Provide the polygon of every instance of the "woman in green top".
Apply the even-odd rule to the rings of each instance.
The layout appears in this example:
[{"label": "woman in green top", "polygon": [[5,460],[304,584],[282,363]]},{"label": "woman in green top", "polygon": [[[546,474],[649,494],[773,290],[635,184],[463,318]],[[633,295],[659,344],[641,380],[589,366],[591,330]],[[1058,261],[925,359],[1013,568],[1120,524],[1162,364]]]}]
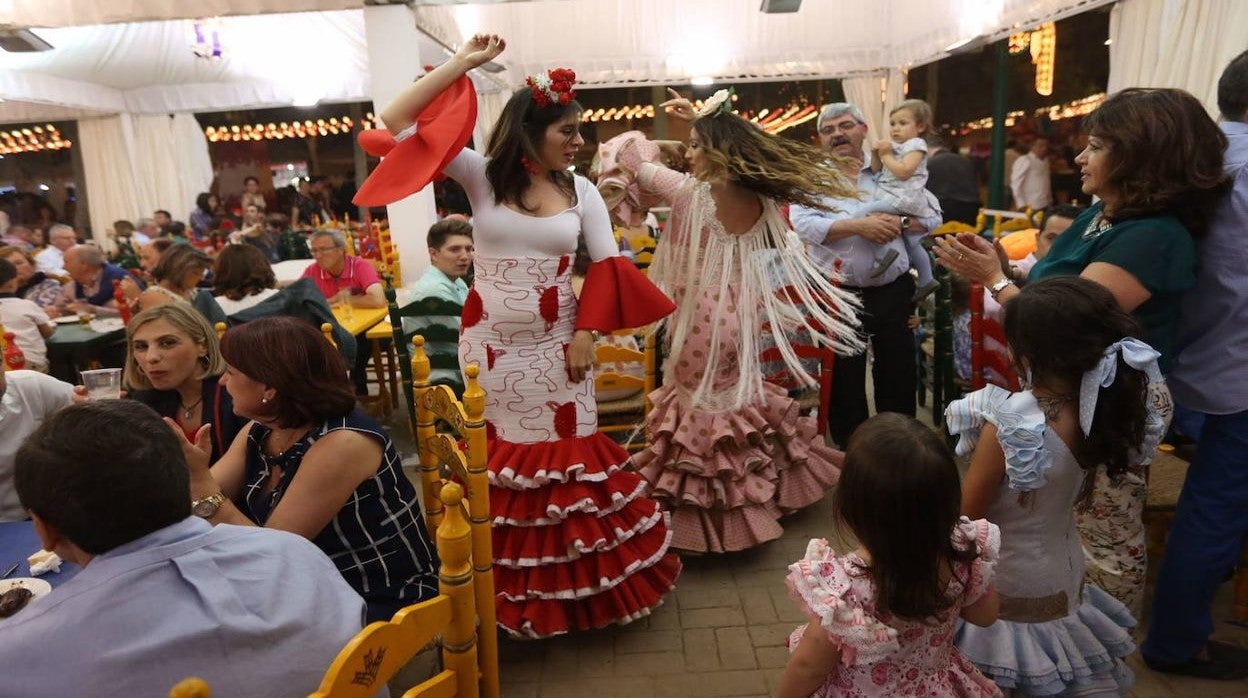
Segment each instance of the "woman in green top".
[{"label": "woman in green top", "polygon": [[[1198,101],[1183,90],[1131,88],[1114,94],[1084,121],[1089,143],[1075,160],[1080,167],[1082,192],[1099,197],[1101,201],[1083,213],[1054,243],[1047,256],[1030,269],[1031,281],[1061,275],[1080,275],[1109,288],[1122,309],[1132,313],[1145,329],[1142,339],[1160,351],[1163,372],[1171,365],[1182,295],[1195,285],[1197,258],[1194,237],[1201,235],[1226,190],[1221,160],[1228,141]],[[1142,514],[1145,490],[1143,473],[1130,473],[1111,483],[1101,467],[1097,474],[1091,507],[1079,515],[1080,532],[1093,561],[1088,567],[1088,579],[1123,600],[1139,618],[1146,567]],[[992,243],[975,234],[940,237],[935,250],[938,262],[953,272],[983,284],[1002,305],[1019,292],[1007,264]],[[1168,393],[1152,396],[1169,404]]]}]

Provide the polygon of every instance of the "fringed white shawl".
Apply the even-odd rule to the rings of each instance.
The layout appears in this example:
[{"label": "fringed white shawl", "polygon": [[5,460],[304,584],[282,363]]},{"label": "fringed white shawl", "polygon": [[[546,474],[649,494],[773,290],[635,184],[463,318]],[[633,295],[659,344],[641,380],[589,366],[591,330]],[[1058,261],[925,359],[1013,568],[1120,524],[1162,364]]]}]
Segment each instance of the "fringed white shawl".
[{"label": "fringed white shawl", "polygon": [[677,311],[661,322],[667,331],[668,360],[664,373],[665,384],[677,385],[673,371],[694,323],[700,300],[708,290],[718,299],[712,317],[723,317],[734,297],[740,337],[738,350],[739,378],[732,387],[716,386],[717,371],[723,358],[720,351],[721,322],[710,322],[710,348],[699,384],[689,397],[700,410],[727,411],[762,398],[760,333],[769,324],[780,353],[791,374],[808,387],[818,386],[818,378],[806,372],[789,339],[803,327],[819,345],[831,347],[840,354],[855,354],[865,349],[857,330],[859,302],[856,295],[840,290],[810,261],[800,238],[789,228],[774,201],[763,199],[763,216],[748,233],[737,235],[726,232],[717,218],[709,184],[695,180],[690,183],[688,214],[684,220],[673,219],[674,228],[660,242],[647,276],[677,302]]}]

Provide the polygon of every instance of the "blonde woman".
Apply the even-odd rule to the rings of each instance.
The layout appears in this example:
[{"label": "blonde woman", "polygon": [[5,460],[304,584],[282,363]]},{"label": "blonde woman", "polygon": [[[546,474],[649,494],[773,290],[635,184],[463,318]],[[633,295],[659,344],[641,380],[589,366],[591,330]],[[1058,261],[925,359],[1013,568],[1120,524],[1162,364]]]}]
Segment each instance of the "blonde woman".
[{"label": "blonde woman", "polygon": [[647,419],[650,447],[632,457],[632,465],[650,482],[651,494],[673,511],[673,547],[694,552],[726,552],[750,548],[781,536],[780,515],[816,503],[837,480],[842,454],[826,447],[813,418],[799,418],[797,405],[781,388],[763,382],[758,337],[769,327],[792,374],[811,384],[788,339],[803,328],[825,345],[848,351],[859,350],[853,299],[832,286],[810,263],[778,207],[787,201],[820,207],[822,196],[845,197],[851,189],[832,164],[813,148],[765,133],[731,112],[728,91],[720,91],[698,112],[680,96],[661,105],[693,125],[685,156],[690,175],[660,165],[660,146],[634,133],[618,137],[611,144],[622,175],[641,191],[630,200],[659,199],[673,207],[667,230],[658,247],[648,276],[677,303],[677,311],[664,321],[667,346],[663,385],[650,396],[654,407]]},{"label": "blonde woman", "polygon": [[225,368],[216,333],[204,317],[188,303],[167,303],[142,312],[133,318],[127,328],[127,352],[124,381],[129,397],[144,403],[161,415],[174,420],[192,442],[197,431],[205,424],[212,424],[210,432],[211,463],[223,455],[247,420],[235,415],[230,395],[218,381]]}]

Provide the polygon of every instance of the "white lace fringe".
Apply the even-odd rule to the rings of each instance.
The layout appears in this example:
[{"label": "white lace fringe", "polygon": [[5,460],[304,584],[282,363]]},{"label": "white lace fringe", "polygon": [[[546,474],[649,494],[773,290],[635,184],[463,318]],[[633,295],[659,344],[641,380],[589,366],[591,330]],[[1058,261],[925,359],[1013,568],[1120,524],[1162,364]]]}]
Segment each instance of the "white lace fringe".
[{"label": "white lace fringe", "polygon": [[[830,347],[840,354],[860,353],[865,347],[858,333],[858,297],[838,288],[810,261],[800,238],[788,227],[774,202],[764,200],[764,221],[751,232],[740,235],[704,230],[704,221],[715,224],[715,205],[705,182],[692,184],[690,215],[669,238],[660,241],[648,277],[677,302],[677,310],[660,324],[667,328],[668,360],[664,372],[665,384],[677,385],[672,371],[688,337],[703,297],[709,292],[716,298],[710,326],[710,347],[700,383],[689,398],[698,408],[716,411],[733,410],[762,397],[759,337],[764,326],[770,324],[777,347],[791,373],[807,387],[818,386],[818,378],[806,372],[789,339],[796,332],[805,328],[818,345]],[[735,313],[739,328],[738,379],[732,387],[713,386],[722,357],[719,346],[723,326],[715,320],[728,313],[728,303],[734,296],[735,291]],[[786,287],[797,302],[777,293]]]}]

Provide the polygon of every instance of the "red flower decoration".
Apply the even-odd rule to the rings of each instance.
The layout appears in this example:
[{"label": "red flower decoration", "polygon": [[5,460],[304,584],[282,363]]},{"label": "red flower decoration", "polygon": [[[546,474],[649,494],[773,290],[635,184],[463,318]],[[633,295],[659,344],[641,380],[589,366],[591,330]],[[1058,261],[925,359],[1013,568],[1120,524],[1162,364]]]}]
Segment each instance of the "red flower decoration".
[{"label": "red flower decoration", "polygon": [[547,71],[545,81],[534,75],[526,78],[525,83],[531,91],[534,101],[540,109],[556,103],[563,105],[569,104],[575,98],[576,94],[572,87],[576,78],[575,72],[566,68],[558,68]]},{"label": "red flower decoration", "polygon": [[461,329],[468,329],[474,326],[488,316],[483,307],[482,299],[475,289],[470,290],[463,307],[461,318]]},{"label": "red flower decoration", "polygon": [[549,402],[546,404],[554,411],[553,420],[553,426],[559,438],[566,439],[575,437],[577,424],[576,413],[576,402],[559,403]]}]

